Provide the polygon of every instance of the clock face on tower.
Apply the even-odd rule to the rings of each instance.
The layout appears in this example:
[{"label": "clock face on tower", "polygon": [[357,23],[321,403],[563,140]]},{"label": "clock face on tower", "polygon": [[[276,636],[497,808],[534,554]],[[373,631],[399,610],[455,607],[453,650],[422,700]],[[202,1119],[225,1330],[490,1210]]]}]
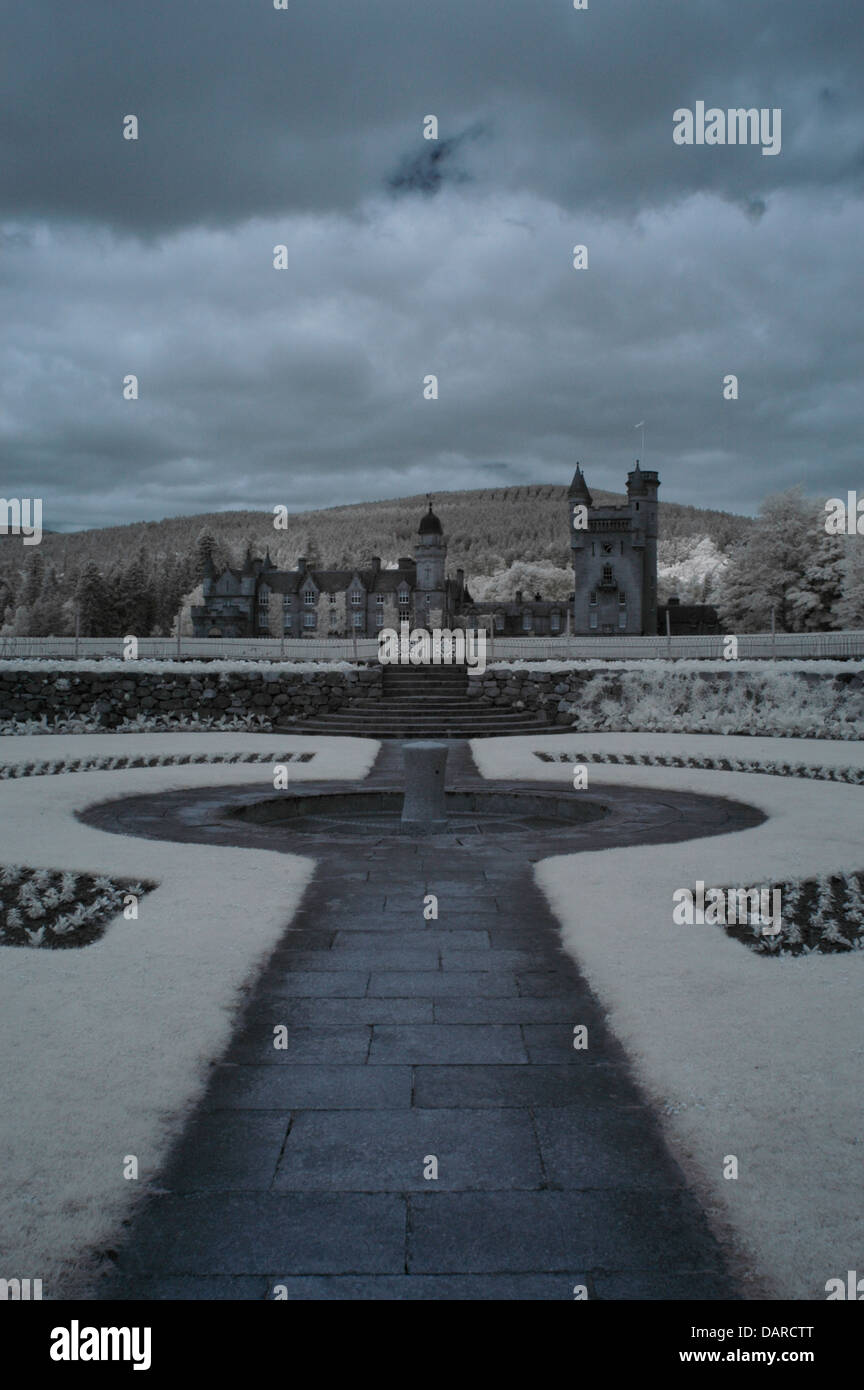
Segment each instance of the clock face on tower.
[{"label": "clock face on tower", "polygon": [[611,555],[613,552],[613,543],[609,542],[604,542],[602,545],[602,553],[605,555]]}]

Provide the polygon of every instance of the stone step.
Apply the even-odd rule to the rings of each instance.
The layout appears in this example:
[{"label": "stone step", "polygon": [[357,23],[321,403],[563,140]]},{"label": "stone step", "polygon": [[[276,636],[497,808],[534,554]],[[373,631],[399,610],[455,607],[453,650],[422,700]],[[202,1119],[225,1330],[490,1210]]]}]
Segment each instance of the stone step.
[{"label": "stone step", "polygon": [[494,705],[484,705],[479,699],[465,696],[427,696],[398,696],[386,697],[382,700],[364,699],[353,700],[347,708],[356,709],[376,709],[415,711],[426,709],[492,709]]},{"label": "stone step", "polygon": [[552,728],[546,720],[529,711],[519,712],[502,711],[483,714],[467,714],[463,711],[423,716],[400,714],[349,712],[342,711],[326,714],[314,715],[295,721],[285,719],[278,721],[277,727],[286,729],[312,723],[324,725],[334,730],[341,729],[412,728],[419,731],[446,726],[469,729],[482,728]]},{"label": "stone step", "polygon": [[390,696],[435,693],[462,695],[467,694],[467,681],[449,682],[434,680],[406,680],[398,682],[384,683],[382,687],[382,692],[385,698]]},{"label": "stone step", "polygon": [[312,715],[311,718],[324,718],[330,724],[371,725],[413,724],[419,727],[435,724],[458,722],[462,725],[512,723],[546,724],[545,720],[532,711],[446,711],[434,713],[389,712],[382,710],[375,712],[342,710],[324,715]]},{"label": "stone step", "polygon": [[409,740],[419,738],[466,739],[529,734],[569,733],[567,726],[547,725],[512,725],[480,726],[468,729],[461,725],[425,727],[421,730],[414,726],[375,728],[364,725],[334,727],[322,719],[275,726],[280,733],[341,737],[364,737],[376,739],[396,739]]},{"label": "stone step", "polygon": [[467,682],[468,676],[466,670],[447,673],[437,668],[432,670],[408,669],[393,671],[386,669],[382,672],[382,682],[385,687],[411,683],[435,682],[456,685],[463,685]]},{"label": "stone step", "polygon": [[383,691],[379,697],[377,692],[357,691],[357,698],[368,699],[382,698],[386,701],[399,700],[411,700],[418,701],[428,698],[437,698],[462,701],[479,698],[474,694],[469,694],[467,689],[463,690],[451,685],[443,685],[427,686],[407,686]]}]

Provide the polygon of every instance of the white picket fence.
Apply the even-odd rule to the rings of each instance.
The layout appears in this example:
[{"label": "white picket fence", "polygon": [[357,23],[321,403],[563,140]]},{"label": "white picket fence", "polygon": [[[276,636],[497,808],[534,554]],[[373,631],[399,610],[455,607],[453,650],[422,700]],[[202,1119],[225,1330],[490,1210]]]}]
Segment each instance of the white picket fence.
[{"label": "white picket fence", "polygon": [[[621,637],[570,637],[552,638],[489,638],[486,661],[624,659],[715,660],[724,658],[723,636]],[[138,638],[138,660],[209,660],[374,662],[377,658],[377,639],[291,639],[201,638]],[[864,659],[864,630],[855,631],[793,634],[738,634],[738,659]],[[27,637],[0,637],[0,659],[65,659],[124,658],[123,638]]]}]

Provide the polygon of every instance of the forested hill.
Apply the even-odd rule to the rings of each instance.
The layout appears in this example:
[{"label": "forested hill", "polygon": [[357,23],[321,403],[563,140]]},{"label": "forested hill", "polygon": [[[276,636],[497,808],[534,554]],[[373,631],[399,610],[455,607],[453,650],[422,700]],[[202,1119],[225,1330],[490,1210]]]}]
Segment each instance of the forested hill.
[{"label": "forested hill", "polygon": [[[419,518],[427,503],[424,494],[411,497],[336,507],[290,515],[286,529],[274,530],[272,514],[247,511],[216,512],[69,534],[46,534],[40,547],[45,563],[68,581],[92,560],[106,576],[143,549],[148,568],[170,561],[194,561],[197,538],[205,531],[215,538],[217,560],[240,563],[247,544],[262,555],[267,546],[278,567],[292,567],[300,554],[314,563],[341,567],[366,562],[371,555],[380,555],[383,565],[413,552]],[[467,574],[491,574],[525,558],[565,566],[570,563],[565,485],[532,485],[435,494],[434,505],[448,539],[448,568],[463,567]],[[661,500],[659,510],[661,540],[708,536],[722,552],[748,531],[752,519]],[[17,538],[11,538],[0,546],[0,568],[11,581],[28,553]],[[592,494],[597,503],[619,505],[626,500],[622,494],[596,491]]]}]

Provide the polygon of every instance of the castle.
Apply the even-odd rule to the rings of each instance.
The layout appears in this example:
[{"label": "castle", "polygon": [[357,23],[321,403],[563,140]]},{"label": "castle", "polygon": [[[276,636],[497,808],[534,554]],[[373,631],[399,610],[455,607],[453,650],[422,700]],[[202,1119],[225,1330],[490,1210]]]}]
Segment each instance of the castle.
[{"label": "castle", "polygon": [[595,507],[579,463],[569,490],[571,547],[573,554],[575,586],[572,629],[575,634],[657,634],[657,558],[659,478],[657,472],[640,470],[639,462],[627,476],[627,503],[622,506]]},{"label": "castle", "polygon": [[368,637],[407,620],[413,628],[483,627],[493,634],[526,636],[563,635],[657,634],[658,628],[657,583],[658,473],[639,469],[639,461],[627,477],[627,502],[622,506],[595,506],[578,463],[567,497],[568,521],[574,570],[574,592],[568,600],[526,599],[518,592],[512,602],[473,602],[461,568],[450,579],[446,572],[447,542],[430,502],[419,523],[413,558],[399,558],[396,568],[382,568],[379,557],[372,557],[367,567],[354,569],[310,569],[302,556],[293,570],[278,570],[267,553],[263,560],[247,553],[242,570],[228,568],[218,576],[209,562],[203,580],[203,603],[191,609],[195,637]]}]

